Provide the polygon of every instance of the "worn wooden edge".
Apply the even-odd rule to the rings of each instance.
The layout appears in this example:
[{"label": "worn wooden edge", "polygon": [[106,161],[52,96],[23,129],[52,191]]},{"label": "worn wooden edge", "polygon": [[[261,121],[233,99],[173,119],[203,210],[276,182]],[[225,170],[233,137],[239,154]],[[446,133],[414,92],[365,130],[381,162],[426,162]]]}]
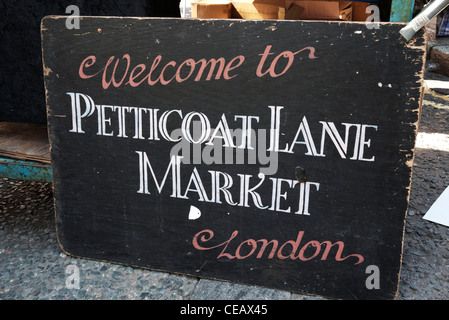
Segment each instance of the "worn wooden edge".
[{"label": "worn wooden edge", "polygon": [[18,153],[14,152],[10,152],[2,150],[0,150],[0,157],[5,157],[13,159],[24,160],[34,161],[37,162],[49,164],[51,163],[50,159],[46,158],[39,157],[31,155]]},{"label": "worn wooden edge", "polygon": [[419,62],[423,65],[421,65],[421,69],[418,74],[414,74],[418,79],[419,89],[418,114],[418,118],[417,122],[413,124],[415,128],[414,133],[414,141],[413,146],[411,150],[411,158],[407,161],[406,166],[410,168],[410,175],[409,184],[410,185],[406,186],[407,190],[407,208],[404,214],[403,228],[402,233],[401,251],[400,258],[400,265],[398,275],[397,287],[394,299],[397,300],[399,292],[400,279],[402,270],[404,247],[405,232],[406,228],[406,223],[410,202],[411,190],[412,186],[413,170],[414,161],[416,153],[416,142],[419,129],[419,125],[421,120],[422,112],[422,108],[425,92],[424,78],[427,56],[426,52],[427,52],[428,35],[424,31],[423,35],[424,39],[424,43],[420,45],[416,45],[416,38],[411,39],[406,45],[409,49],[421,51],[423,59]]},{"label": "worn wooden edge", "polygon": [[[263,21],[280,22],[284,21],[293,22],[312,22],[340,24],[358,24],[365,25],[369,24],[368,22],[360,21],[327,20],[299,20],[277,19],[253,19],[231,18],[227,19],[221,18],[190,18],[168,17],[147,17],[125,16],[99,16],[83,15],[78,17],[82,20],[84,18],[107,19],[117,19],[121,20],[125,19],[142,20],[168,20],[207,21],[212,21],[216,20],[221,21],[233,21],[237,22],[246,21]],[[59,19],[67,19],[69,16],[65,15],[46,15],[41,20],[41,32],[43,29],[43,23],[45,20],[52,19],[56,20]],[[378,23],[381,25],[390,24],[406,25],[409,22],[397,21],[383,21]],[[43,30],[46,30],[45,26]],[[70,16],[72,18],[74,16]]]},{"label": "worn wooden edge", "polygon": [[45,126],[26,123],[4,122],[0,122],[0,156],[2,156],[15,159],[36,161],[49,164],[51,162],[50,158],[49,147],[48,131]]},{"label": "worn wooden edge", "polygon": [[[49,71],[46,67],[44,51],[44,31],[48,30],[44,26],[44,21],[53,16],[47,16],[41,19],[40,27],[41,45],[41,58],[43,70],[43,81],[45,93],[46,112],[47,118],[47,131],[49,139],[49,145],[50,159],[52,159],[52,139],[50,139],[50,133],[49,108],[50,108],[49,104],[48,81]],[[58,182],[55,178],[55,172],[57,172],[57,167],[55,167],[53,161],[50,161],[50,165],[52,174],[52,183],[51,183],[53,199],[53,214],[55,221],[54,225],[55,227],[56,241],[62,252],[67,253],[63,247],[59,235],[60,233],[58,221],[57,206],[57,202],[55,194],[56,189],[55,184]]]}]

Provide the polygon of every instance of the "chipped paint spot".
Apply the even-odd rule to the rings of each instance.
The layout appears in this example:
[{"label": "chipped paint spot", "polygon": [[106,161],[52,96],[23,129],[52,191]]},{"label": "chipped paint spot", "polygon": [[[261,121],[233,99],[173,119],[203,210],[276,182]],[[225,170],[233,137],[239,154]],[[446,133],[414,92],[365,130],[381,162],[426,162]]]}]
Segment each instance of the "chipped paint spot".
[{"label": "chipped paint spot", "polygon": [[43,68],[43,70],[44,76],[48,76],[52,71],[52,70],[44,65]]},{"label": "chipped paint spot", "polygon": [[188,218],[190,220],[195,220],[201,217],[201,211],[196,207],[192,205],[190,207]]},{"label": "chipped paint spot", "polygon": [[[83,33],[79,33],[73,35],[75,36],[82,36],[87,35],[92,33],[90,32],[87,32]],[[97,29],[100,30],[97,32],[101,33],[101,29]]]}]

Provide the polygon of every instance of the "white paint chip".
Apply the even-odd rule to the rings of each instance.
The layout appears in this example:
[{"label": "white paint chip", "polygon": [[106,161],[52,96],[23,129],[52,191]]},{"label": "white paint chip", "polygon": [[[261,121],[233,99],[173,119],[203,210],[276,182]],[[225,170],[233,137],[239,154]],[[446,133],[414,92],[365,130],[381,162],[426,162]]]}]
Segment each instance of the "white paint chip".
[{"label": "white paint chip", "polygon": [[196,207],[191,205],[190,208],[188,219],[191,220],[195,220],[201,217],[201,211]]}]

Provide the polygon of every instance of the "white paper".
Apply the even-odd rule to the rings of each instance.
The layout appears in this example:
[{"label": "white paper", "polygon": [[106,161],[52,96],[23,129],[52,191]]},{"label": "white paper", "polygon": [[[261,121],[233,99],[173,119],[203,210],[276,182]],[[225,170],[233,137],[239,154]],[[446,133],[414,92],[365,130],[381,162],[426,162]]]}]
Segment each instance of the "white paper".
[{"label": "white paper", "polygon": [[439,197],[424,216],[423,218],[427,220],[447,226],[449,226],[449,186]]}]

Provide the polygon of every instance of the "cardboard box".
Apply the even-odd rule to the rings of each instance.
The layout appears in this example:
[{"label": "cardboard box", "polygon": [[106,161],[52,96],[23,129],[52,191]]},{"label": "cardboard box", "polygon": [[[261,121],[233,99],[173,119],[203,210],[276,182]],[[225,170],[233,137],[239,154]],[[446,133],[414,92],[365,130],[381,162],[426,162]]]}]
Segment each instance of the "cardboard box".
[{"label": "cardboard box", "polygon": [[191,14],[192,18],[208,18],[227,19],[231,17],[231,1],[197,1],[191,3]]},{"label": "cardboard box", "polygon": [[285,19],[286,10],[285,9],[285,0],[239,0],[235,1],[213,0],[195,0],[191,2],[192,18],[222,18],[259,19]]},{"label": "cardboard box", "polygon": [[[329,0],[325,1],[317,0],[234,0],[193,0],[191,4],[192,18],[209,18],[226,19],[230,18],[247,19],[277,19],[281,20],[285,19],[292,20],[341,20],[348,21],[352,20],[353,7],[351,1],[345,1]],[[357,6],[358,19],[363,19],[364,15],[361,14],[368,4],[360,2]]]},{"label": "cardboard box", "polygon": [[286,13],[284,0],[239,0],[235,1],[232,1],[232,11],[231,16],[232,18],[249,19],[285,19],[285,13]]},{"label": "cardboard box", "polygon": [[366,21],[369,16],[371,15],[370,13],[366,13],[366,8],[374,3],[354,1],[352,3],[352,11],[353,21]]},{"label": "cardboard box", "polygon": [[335,20],[352,21],[352,5],[351,1],[320,1],[290,0],[286,0],[285,4],[287,11],[290,7],[292,3],[300,6],[305,9],[301,15],[301,19],[306,20]]},{"label": "cardboard box", "polygon": [[303,12],[304,12],[304,8],[294,3],[292,3],[286,12],[285,19],[288,20],[300,20]]}]

